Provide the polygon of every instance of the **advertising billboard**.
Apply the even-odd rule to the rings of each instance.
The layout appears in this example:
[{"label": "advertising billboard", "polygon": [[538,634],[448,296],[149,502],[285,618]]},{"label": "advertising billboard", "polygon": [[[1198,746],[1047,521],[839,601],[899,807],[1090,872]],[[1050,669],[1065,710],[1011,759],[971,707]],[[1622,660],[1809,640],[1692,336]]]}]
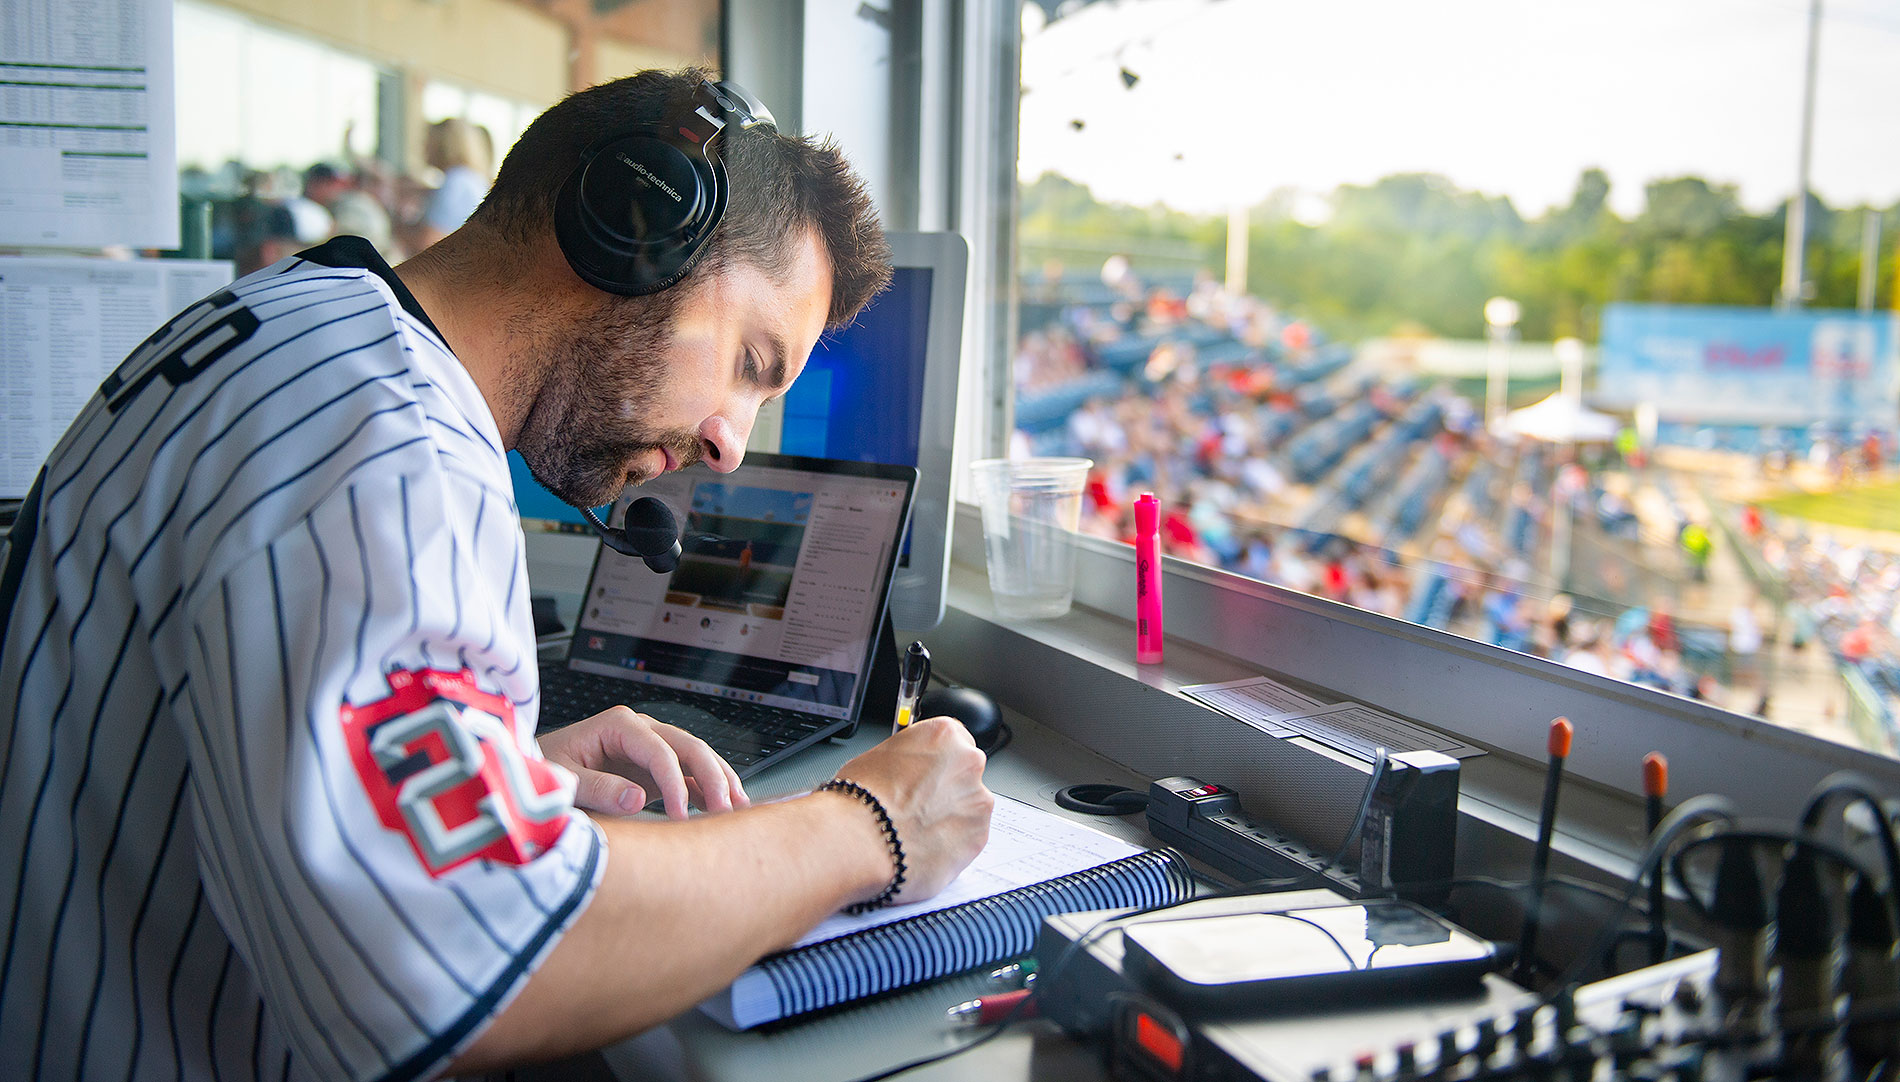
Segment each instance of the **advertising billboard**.
[{"label": "advertising billboard", "polygon": [[1605,308],[1594,405],[1627,410],[1648,402],[1665,421],[1892,428],[1900,398],[1896,314],[1822,310],[1781,313],[1767,309],[1616,303]]}]

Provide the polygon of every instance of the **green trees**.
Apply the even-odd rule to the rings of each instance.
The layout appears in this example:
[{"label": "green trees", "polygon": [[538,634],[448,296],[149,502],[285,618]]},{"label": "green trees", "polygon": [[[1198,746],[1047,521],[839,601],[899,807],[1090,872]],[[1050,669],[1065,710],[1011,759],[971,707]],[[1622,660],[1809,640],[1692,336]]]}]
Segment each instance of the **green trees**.
[{"label": "green trees", "polygon": [[[1482,306],[1487,297],[1507,294],[1522,304],[1521,336],[1539,341],[1569,335],[1595,340],[1603,306],[1612,301],[1767,306],[1779,287],[1785,207],[1760,216],[1741,206],[1735,187],[1687,175],[1646,184],[1643,213],[1625,221],[1610,206],[1611,183],[1604,170],[1583,170],[1569,202],[1527,222],[1506,198],[1465,190],[1434,174],[1397,174],[1365,186],[1343,185],[1332,194],[1330,219],[1310,225],[1291,217],[1284,197],[1263,202],[1251,215],[1248,290],[1312,319],[1334,336],[1349,339],[1413,330],[1463,338],[1483,335]],[[1119,250],[1150,275],[1175,275],[1198,266],[1218,275],[1224,262],[1225,223],[1218,218],[1098,203],[1082,185],[1048,174],[1022,188],[1021,250],[1025,269],[1055,257],[1079,273]],[[1855,302],[1865,208],[1834,211],[1810,196],[1808,270],[1816,307],[1852,307]],[[1884,214],[1878,301],[1891,306],[1900,217],[1900,204]]]}]

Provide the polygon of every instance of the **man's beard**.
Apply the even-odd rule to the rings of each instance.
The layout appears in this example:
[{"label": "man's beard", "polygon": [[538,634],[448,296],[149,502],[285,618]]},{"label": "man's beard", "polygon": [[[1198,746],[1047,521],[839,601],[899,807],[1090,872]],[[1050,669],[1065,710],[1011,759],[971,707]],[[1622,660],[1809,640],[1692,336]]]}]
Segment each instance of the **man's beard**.
[{"label": "man's beard", "polygon": [[566,503],[582,509],[612,503],[627,484],[648,481],[651,475],[628,477],[628,461],[655,448],[666,447],[681,468],[701,457],[700,441],[693,432],[663,433],[645,421],[660,396],[670,338],[667,326],[671,305],[654,305],[649,297],[645,304],[622,302],[549,347],[548,371],[515,444],[536,481]]}]

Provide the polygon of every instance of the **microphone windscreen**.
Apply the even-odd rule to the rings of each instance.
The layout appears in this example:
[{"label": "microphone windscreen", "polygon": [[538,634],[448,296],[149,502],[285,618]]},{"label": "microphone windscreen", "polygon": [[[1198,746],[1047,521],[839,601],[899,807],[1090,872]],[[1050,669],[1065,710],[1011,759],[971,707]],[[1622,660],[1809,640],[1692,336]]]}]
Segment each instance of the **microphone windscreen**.
[{"label": "microphone windscreen", "polygon": [[628,507],[623,523],[623,534],[632,546],[643,555],[659,555],[673,549],[679,539],[679,528],[672,510],[660,499],[650,496],[637,499]]}]

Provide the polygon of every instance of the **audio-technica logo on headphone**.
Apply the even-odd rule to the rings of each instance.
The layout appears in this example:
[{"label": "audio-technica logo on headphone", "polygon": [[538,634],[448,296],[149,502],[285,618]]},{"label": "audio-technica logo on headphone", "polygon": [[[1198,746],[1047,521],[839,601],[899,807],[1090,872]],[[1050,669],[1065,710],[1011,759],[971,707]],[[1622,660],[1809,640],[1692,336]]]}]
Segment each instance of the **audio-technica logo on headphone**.
[{"label": "audio-technica logo on headphone", "polygon": [[626,165],[637,173],[640,177],[672,198],[676,203],[682,202],[682,198],[676,189],[656,176],[645,166],[629,157],[624,152],[618,152],[615,156]]}]

